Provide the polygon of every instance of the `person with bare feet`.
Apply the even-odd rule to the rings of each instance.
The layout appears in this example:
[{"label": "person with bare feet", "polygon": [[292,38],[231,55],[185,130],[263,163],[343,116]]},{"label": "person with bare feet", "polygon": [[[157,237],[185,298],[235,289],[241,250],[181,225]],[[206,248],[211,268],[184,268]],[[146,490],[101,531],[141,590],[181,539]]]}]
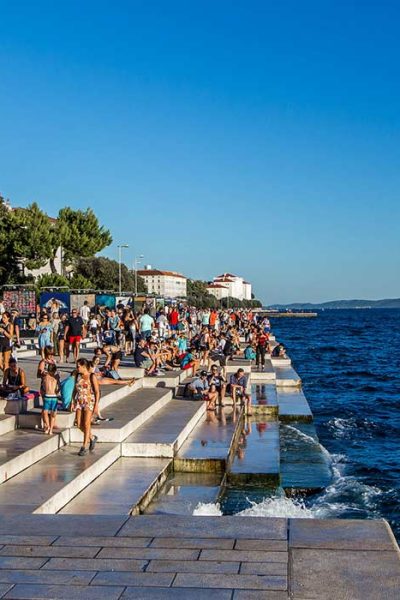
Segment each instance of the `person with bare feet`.
[{"label": "person with bare feet", "polygon": [[53,429],[55,425],[58,400],[60,396],[60,378],[55,364],[49,364],[46,372],[44,372],[42,379],[43,401],[42,419],[44,424],[44,432],[50,435],[53,433]]},{"label": "person with bare feet", "polygon": [[244,373],[244,369],[238,369],[238,371],[230,376],[229,391],[232,395],[234,411],[236,408],[236,404],[238,400],[244,403],[246,407],[246,413],[248,416],[252,416],[251,403],[251,395],[247,391],[247,378]]}]

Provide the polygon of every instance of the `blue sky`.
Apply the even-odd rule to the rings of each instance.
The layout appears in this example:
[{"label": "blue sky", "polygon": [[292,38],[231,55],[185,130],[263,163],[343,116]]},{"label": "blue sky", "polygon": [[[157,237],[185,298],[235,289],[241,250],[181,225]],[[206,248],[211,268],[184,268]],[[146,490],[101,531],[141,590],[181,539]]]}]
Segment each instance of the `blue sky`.
[{"label": "blue sky", "polygon": [[129,266],[135,254],[144,253],[146,264],[178,270],[191,277],[206,279],[226,270],[250,279],[257,295],[267,302],[318,301],[330,299],[400,297],[400,167],[400,51],[398,31],[400,5],[397,1],[341,0],[292,1],[220,0],[192,2],[185,0],[26,2],[0,0],[0,192],[17,205],[26,205],[35,200],[52,216],[64,205],[82,208],[91,206],[113,234],[115,244],[104,253],[116,259],[116,243],[129,243],[125,256]]}]

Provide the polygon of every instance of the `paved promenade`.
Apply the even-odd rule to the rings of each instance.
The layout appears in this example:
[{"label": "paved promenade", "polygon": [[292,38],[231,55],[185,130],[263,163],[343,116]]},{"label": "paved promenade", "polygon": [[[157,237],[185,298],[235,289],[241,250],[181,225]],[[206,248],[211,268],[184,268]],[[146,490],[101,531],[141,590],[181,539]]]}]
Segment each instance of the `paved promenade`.
[{"label": "paved promenade", "polygon": [[290,598],[297,600],[351,600],[398,600],[400,585],[400,563],[397,546],[385,521],[321,520],[243,517],[186,517],[158,515],[130,517],[67,515],[8,515],[0,517],[0,597],[10,599],[77,599],[81,600],[154,599],[282,600]]}]

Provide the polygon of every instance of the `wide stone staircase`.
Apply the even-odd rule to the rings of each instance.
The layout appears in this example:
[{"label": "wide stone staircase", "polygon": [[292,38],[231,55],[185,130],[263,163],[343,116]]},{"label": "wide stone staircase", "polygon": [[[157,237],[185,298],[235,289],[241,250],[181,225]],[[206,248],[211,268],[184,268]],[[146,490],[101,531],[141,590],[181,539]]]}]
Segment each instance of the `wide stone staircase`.
[{"label": "wide stone staircase", "polygon": [[[144,377],[143,371],[135,367],[125,358],[120,369],[123,377],[140,376],[133,386],[103,386],[100,407],[102,416],[108,419],[94,426],[92,431],[99,438],[95,451],[83,457],[77,456],[83,436],[74,425],[74,413],[60,411],[57,416],[57,432],[50,437],[41,432],[41,409],[37,400],[30,400],[27,405],[17,401],[0,400],[0,514],[74,512],[108,514],[123,510],[124,514],[140,512],[146,506],[173,470],[197,470],[202,460],[219,464],[218,470],[225,468],[231,456],[238,431],[238,423],[229,421],[223,426],[210,427],[209,419],[205,417],[205,402],[187,400],[182,394],[184,386],[190,379],[192,373],[177,370],[163,373],[155,377]],[[306,412],[298,377],[289,364],[280,363],[276,367],[270,359],[263,374],[275,395],[269,392],[267,400],[255,408],[268,413],[278,412],[277,395],[291,386],[292,395],[284,394],[283,411],[295,414],[297,404]],[[19,351],[18,356],[31,384],[35,382],[38,359],[33,342]],[[249,362],[238,356],[227,365],[228,375],[241,367],[252,377],[256,373]],[[82,355],[90,356],[91,341],[83,343]],[[62,377],[72,369],[72,364],[59,366]],[[207,444],[202,443],[205,434],[210,435]]]}]

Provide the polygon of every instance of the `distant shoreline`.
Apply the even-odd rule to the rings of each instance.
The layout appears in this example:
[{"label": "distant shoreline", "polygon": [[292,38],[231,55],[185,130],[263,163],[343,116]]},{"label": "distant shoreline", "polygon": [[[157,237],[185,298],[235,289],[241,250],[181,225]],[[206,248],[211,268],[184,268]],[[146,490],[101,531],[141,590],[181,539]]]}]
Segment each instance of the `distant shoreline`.
[{"label": "distant shoreline", "polygon": [[369,300],[344,300],[332,301],[321,303],[302,303],[280,304],[274,304],[264,308],[268,310],[274,309],[277,310],[290,310],[294,311],[303,310],[329,310],[352,309],[356,310],[363,309],[400,309],[400,299]]}]

